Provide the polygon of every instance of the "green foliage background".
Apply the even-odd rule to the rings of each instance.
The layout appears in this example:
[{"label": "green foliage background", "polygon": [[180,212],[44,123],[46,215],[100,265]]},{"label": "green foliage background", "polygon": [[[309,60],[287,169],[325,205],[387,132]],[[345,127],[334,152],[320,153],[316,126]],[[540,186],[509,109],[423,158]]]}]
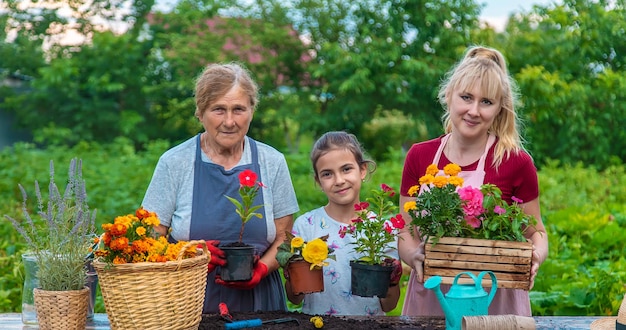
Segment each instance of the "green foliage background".
[{"label": "green foliage background", "polygon": [[[619,307],[617,303],[624,295],[626,275],[626,175],[624,166],[613,166],[600,171],[590,167],[562,165],[553,161],[539,171],[542,212],[550,239],[550,256],[540,269],[531,295],[533,315],[615,315]],[[139,206],[158,157],[171,145],[163,141],[154,141],[143,151],[136,151],[131,141],[121,138],[114,143],[105,145],[83,142],[71,148],[57,147],[41,150],[27,144],[18,144],[0,152],[0,215],[9,214],[17,218],[21,216],[20,210],[21,196],[17,186],[20,182],[31,195],[35,180],[47,185],[49,160],[53,160],[57,169],[56,182],[63,183],[65,170],[73,156],[83,160],[83,173],[86,183],[90,208],[98,210],[98,224],[111,221],[115,216],[131,212]],[[20,254],[25,250],[24,241],[3,216],[0,223],[0,312],[20,312],[21,290],[23,278]],[[314,184],[308,153],[311,144],[309,139],[298,153],[286,154],[302,213],[326,203],[326,197]],[[379,161],[377,169],[364,185],[363,192],[369,191],[384,183],[398,189],[403,162],[403,151],[389,150],[389,160]],[[100,294],[95,311],[105,312]],[[400,315],[401,304],[390,315]]]}]

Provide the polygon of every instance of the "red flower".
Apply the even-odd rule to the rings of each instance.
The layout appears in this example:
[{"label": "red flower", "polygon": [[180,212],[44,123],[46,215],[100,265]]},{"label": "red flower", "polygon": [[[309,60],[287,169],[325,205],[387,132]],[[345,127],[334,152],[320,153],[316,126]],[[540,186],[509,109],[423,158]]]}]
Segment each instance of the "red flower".
[{"label": "red flower", "polygon": [[401,214],[397,214],[395,217],[391,217],[391,219],[390,220],[394,228],[401,229],[403,229],[406,223]]},{"label": "red flower", "polygon": [[255,184],[257,179],[257,174],[253,171],[249,169],[245,170],[239,174],[239,179],[241,186],[250,187],[254,187]]},{"label": "red flower", "polygon": [[395,195],[395,191],[389,186],[383,183],[382,185],[381,183],[381,188],[383,192],[388,193],[389,193],[389,197],[393,197]]},{"label": "red flower", "polygon": [[367,202],[361,202],[357,204],[354,204],[354,207],[355,211],[363,211],[368,209],[369,205],[369,203]]}]

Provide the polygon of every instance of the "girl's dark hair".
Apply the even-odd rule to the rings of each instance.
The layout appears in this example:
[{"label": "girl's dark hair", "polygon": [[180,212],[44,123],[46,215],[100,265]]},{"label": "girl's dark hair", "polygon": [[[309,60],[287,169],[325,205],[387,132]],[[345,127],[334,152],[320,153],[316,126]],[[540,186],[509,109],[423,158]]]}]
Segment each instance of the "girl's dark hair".
[{"label": "girl's dark hair", "polygon": [[331,131],[324,134],[317,140],[313,146],[310,154],[310,158],[313,168],[315,181],[319,183],[319,179],[317,171],[317,162],[320,157],[333,150],[344,149],[350,151],[354,156],[356,161],[359,166],[366,166],[369,174],[373,173],[376,168],[376,164],[372,159],[367,159],[361,145],[355,135],[342,131]]}]

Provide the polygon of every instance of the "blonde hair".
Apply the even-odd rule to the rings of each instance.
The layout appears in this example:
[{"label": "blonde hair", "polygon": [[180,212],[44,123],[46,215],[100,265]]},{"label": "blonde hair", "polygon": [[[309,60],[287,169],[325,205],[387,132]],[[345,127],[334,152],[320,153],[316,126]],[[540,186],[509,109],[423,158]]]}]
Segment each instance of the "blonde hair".
[{"label": "blonde hair", "polygon": [[195,99],[196,105],[195,116],[200,117],[208,107],[220,98],[227,94],[233,87],[237,86],[248,95],[253,111],[258,103],[258,87],[248,70],[241,64],[233,62],[226,64],[211,64],[207,65],[196,81],[195,94]]},{"label": "blonde hair", "polygon": [[522,137],[519,132],[520,122],[514,106],[519,104],[517,86],[514,81],[509,75],[504,57],[498,50],[480,46],[475,46],[468,49],[463,59],[447,73],[445,78],[440,87],[438,98],[445,111],[442,117],[446,134],[452,131],[452,125],[448,105],[455,90],[467,91],[477,84],[481,87],[481,92],[489,98],[500,100],[501,108],[488,132],[500,138],[495,148],[493,164],[496,168],[500,165],[505,157],[509,157],[511,152],[516,153],[524,149]]}]

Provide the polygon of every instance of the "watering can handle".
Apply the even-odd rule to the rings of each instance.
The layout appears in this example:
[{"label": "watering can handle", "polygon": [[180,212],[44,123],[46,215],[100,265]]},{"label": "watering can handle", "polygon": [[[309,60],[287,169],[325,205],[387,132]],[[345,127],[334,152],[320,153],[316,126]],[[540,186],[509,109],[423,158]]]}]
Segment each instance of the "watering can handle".
[{"label": "watering can handle", "polygon": [[452,286],[453,285],[457,285],[458,278],[464,274],[470,276],[473,281],[479,284],[476,284],[476,288],[479,289],[481,289],[480,281],[477,281],[477,277],[471,272],[465,271],[467,272],[462,272],[457,274],[454,278]]},{"label": "watering can handle", "polygon": [[492,271],[482,271],[478,276],[477,287],[481,282],[482,284],[482,279],[485,274],[489,274],[491,278],[492,281],[492,285],[490,291],[487,304],[490,305],[490,304],[494,297],[497,290],[497,279],[495,275]]}]

